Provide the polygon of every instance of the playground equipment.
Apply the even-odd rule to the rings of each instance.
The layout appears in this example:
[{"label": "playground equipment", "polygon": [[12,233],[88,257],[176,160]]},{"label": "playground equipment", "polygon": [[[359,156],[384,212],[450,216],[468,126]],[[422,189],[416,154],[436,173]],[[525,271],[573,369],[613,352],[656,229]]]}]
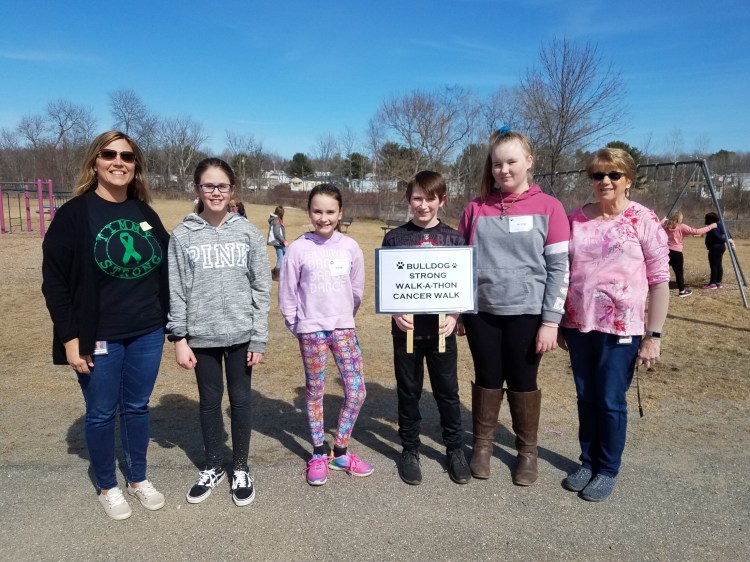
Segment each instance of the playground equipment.
[{"label": "playground equipment", "polygon": [[[55,211],[70,198],[70,192],[62,192],[54,193],[52,180],[37,180],[33,182],[8,182],[0,181],[0,234],[13,233],[15,227],[22,232],[33,232],[32,209],[32,198],[36,197],[35,212],[39,217],[39,231],[42,238],[45,236],[46,226],[54,217]],[[44,202],[46,194],[47,203]]]},{"label": "playground equipment", "polygon": [[[718,216],[722,228],[728,233],[718,195],[709,169],[705,160],[680,161],[642,164],[637,165],[636,182],[630,193],[630,199],[651,199],[640,201],[647,206],[654,209],[660,217],[666,217],[677,208],[692,186],[701,191],[701,198],[704,191],[708,191],[713,207]],[[558,172],[534,174],[534,178],[543,190],[548,191],[562,202],[566,209],[571,210],[584,204],[591,199],[591,183],[584,169]],[[749,308],[745,289],[747,282],[735,251],[727,241],[726,246],[738,284],[744,307]],[[657,208],[660,201],[671,200],[675,193],[677,194],[671,206],[663,213]],[[659,170],[666,170],[670,172],[668,180],[659,180]],[[687,177],[680,190],[675,190],[675,182]],[[694,179],[700,170],[702,178]]]}]

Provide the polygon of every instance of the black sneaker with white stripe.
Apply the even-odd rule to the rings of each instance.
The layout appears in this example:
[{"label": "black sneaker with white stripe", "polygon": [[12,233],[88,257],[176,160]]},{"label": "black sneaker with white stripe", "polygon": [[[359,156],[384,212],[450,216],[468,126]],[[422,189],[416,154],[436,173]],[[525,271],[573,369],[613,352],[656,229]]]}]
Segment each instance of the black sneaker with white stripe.
[{"label": "black sneaker with white stripe", "polygon": [[232,496],[234,503],[238,506],[244,506],[249,504],[254,500],[255,492],[252,478],[248,472],[244,470],[235,470],[233,475],[232,484]]},{"label": "black sneaker with white stripe", "polygon": [[202,502],[210,495],[212,490],[226,477],[226,472],[222,469],[211,468],[211,469],[202,470],[196,483],[191,488],[187,494],[186,498],[188,503],[195,504]]}]

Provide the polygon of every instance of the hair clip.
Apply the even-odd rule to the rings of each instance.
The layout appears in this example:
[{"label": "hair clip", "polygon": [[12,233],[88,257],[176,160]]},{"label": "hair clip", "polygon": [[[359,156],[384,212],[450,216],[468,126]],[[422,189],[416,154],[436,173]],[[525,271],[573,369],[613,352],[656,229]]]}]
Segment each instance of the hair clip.
[{"label": "hair clip", "polygon": [[497,132],[499,134],[503,134],[511,131],[510,127],[506,126],[503,126],[499,128]]}]

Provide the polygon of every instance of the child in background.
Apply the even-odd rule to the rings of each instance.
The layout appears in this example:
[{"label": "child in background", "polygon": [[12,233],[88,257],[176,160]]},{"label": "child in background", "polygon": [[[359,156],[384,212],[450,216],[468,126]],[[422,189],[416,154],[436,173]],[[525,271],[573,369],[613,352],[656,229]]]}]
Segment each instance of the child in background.
[{"label": "child in background", "polygon": [[[320,184],[312,189],[308,198],[308,212],[314,231],[305,233],[290,246],[282,265],[278,294],[279,306],[287,327],[298,339],[306,377],[306,407],[314,450],[306,469],[308,484],[318,486],[326,483],[329,469],[342,470],[354,476],[369,476],[373,471],[373,467],[348,451],[350,436],[366,395],[361,352],[355,329],[354,317],[361,303],[364,287],[364,260],[362,252],[356,242],[339,231],[339,222],[342,217],[342,198],[339,189],[330,184]],[[344,382],[344,402],[340,412],[331,462],[325,447],[323,405],[325,376],[329,349],[333,355]]]},{"label": "child in background", "polygon": [[[421,419],[419,404],[424,382],[424,363],[426,359],[430,380],[440,416],[443,440],[446,447],[448,472],[451,479],[458,484],[466,484],[472,477],[462,448],[463,444],[457,366],[457,350],[455,330],[459,314],[446,314],[444,323],[438,324],[439,314],[420,314],[416,315],[396,314],[391,317],[394,355],[394,367],[397,384],[399,433],[403,449],[399,475],[406,484],[419,485],[422,479],[419,454],[420,440],[419,436]],[[438,211],[446,203],[446,184],[441,174],[430,171],[420,171],[407,185],[405,197],[413,216],[411,221],[386,233],[382,247],[406,247],[465,246],[464,238],[456,231],[439,220]],[[406,334],[407,330],[414,330],[414,353],[406,352]],[[445,335],[445,352],[438,352],[439,335]]]},{"label": "child in background", "polygon": [[705,245],[708,251],[708,258],[710,270],[710,278],[709,283],[702,286],[703,289],[712,290],[722,288],[723,274],[723,256],[726,250],[727,240],[734,250],[734,242],[723,229],[719,223],[719,215],[713,211],[705,215],[705,224],[709,225],[716,222],[716,228],[707,233],[705,240]]},{"label": "child in background", "polygon": [[244,218],[228,210],[229,200],[235,189],[235,177],[230,165],[217,158],[207,158],[199,163],[193,176],[199,198],[197,212],[187,216],[173,231],[169,247],[170,312],[167,328],[174,343],[177,364],[186,369],[194,368],[198,387],[200,419],[206,458],[198,479],[187,494],[187,501],[192,504],[203,502],[227,475],[221,463],[224,432],[221,406],[224,389],[222,361],[225,365],[230,408],[233,460],[232,497],[236,505],[243,506],[253,502],[255,492],[248,465],[248,459],[251,430],[251,383],[252,367],[262,362],[268,337],[271,280],[268,258],[262,233]]},{"label": "child in background", "polygon": [[283,220],[284,214],[284,210],[283,206],[277,206],[272,214],[270,214],[268,219],[269,229],[267,240],[268,245],[274,247],[276,254],[276,263],[272,272],[272,279],[278,282],[281,265],[288,245],[285,228]]},{"label": "child in background", "polygon": [[684,264],[683,247],[683,240],[685,235],[703,235],[717,227],[716,222],[702,228],[696,229],[689,226],[683,223],[683,215],[681,211],[674,211],[663,223],[668,236],[669,258],[669,263],[675,273],[676,282],[678,286],[678,297],[686,297],[692,294],[691,290],[686,288],[684,281],[683,268]]}]

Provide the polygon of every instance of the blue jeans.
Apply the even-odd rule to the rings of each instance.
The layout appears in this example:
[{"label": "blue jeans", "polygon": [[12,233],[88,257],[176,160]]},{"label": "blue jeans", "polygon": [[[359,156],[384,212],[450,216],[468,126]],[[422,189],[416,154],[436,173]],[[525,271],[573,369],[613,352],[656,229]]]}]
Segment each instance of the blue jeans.
[{"label": "blue jeans", "polygon": [[148,404],[157,376],[163,350],[164,330],[160,328],[149,333],[136,337],[108,342],[108,354],[92,356],[94,364],[90,375],[78,374],[86,405],[85,434],[88,452],[98,489],[108,490],[117,486],[115,455],[115,416],[119,408],[121,441],[125,459],[127,481],[140,482],[146,479],[146,455],[149,439],[149,413]]},{"label": "blue jeans", "polygon": [[620,336],[593,331],[584,334],[576,329],[564,328],[564,336],[568,346],[576,389],[579,420],[579,439],[581,450],[580,461],[583,466],[591,469],[593,473],[614,477],[618,474],[626,440],[627,418],[627,407],[626,394],[631,384],[641,336],[632,336],[630,343],[619,343]]},{"label": "blue jeans", "polygon": [[282,264],[283,258],[286,252],[286,247],[284,246],[275,246],[276,256],[276,263],[274,268],[278,270],[279,269],[280,269]]}]

